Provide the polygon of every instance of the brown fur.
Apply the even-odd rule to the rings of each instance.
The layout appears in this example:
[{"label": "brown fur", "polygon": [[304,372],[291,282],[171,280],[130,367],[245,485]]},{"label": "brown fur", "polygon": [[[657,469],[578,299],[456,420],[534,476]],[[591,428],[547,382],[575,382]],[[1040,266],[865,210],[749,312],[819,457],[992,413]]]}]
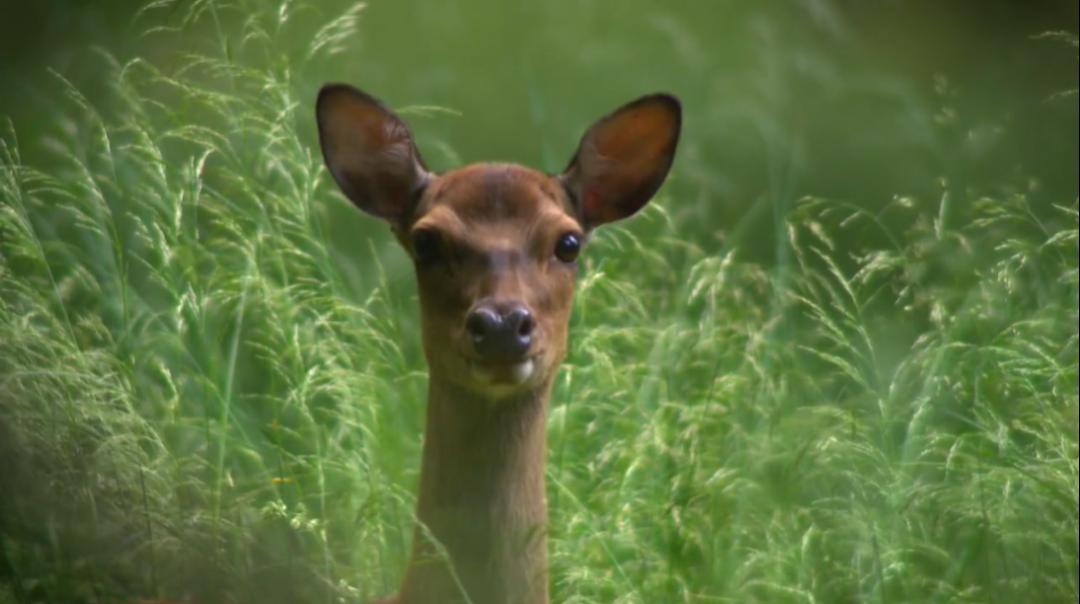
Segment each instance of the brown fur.
[{"label": "brown fur", "polygon": [[[450,270],[417,268],[424,349],[431,373],[452,383],[468,374],[466,362],[474,359],[464,327],[466,314],[479,300],[519,301],[529,308],[537,321],[532,352],[537,358],[537,374],[549,378],[565,354],[566,331],[577,266],[561,263],[550,255],[558,237],[567,232],[583,233],[582,227],[570,215],[567,194],[543,173],[515,165],[476,164],[448,173],[432,182],[419,204],[416,219],[406,232],[422,227],[438,231],[455,259]],[[407,249],[410,245],[408,237],[400,237]],[[546,379],[533,383],[539,387]]]},{"label": "brown fur", "polygon": [[[470,601],[476,604],[540,604],[548,602],[547,582],[544,418],[555,372],[566,353],[567,329],[577,265],[555,256],[559,239],[571,233],[584,242],[589,228],[633,214],[648,201],[668,172],[677,142],[680,116],[677,100],[665,95],[646,96],[599,121],[586,135],[566,171],[555,176],[511,164],[474,164],[437,176],[427,171],[403,122],[371,96],[343,85],[329,85],[321,91],[317,106],[321,146],[331,172],[344,193],[361,209],[389,221],[401,245],[416,258],[413,242],[418,231],[438,234],[439,261],[431,264],[417,263],[423,346],[429,369],[428,402],[413,550],[400,593],[386,604],[435,604]],[[527,350],[531,370],[523,379],[511,379],[512,371],[497,360],[478,358],[465,320],[479,304],[523,306],[535,320]]]}]

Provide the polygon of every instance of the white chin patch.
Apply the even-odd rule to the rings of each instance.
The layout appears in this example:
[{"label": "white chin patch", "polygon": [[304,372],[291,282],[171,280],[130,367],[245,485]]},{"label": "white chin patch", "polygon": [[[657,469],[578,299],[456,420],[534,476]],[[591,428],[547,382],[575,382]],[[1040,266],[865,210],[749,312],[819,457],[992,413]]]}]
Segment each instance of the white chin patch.
[{"label": "white chin patch", "polygon": [[514,383],[519,384],[527,380],[532,374],[534,370],[534,362],[531,358],[513,366],[511,372]]},{"label": "white chin patch", "polygon": [[512,390],[524,383],[532,376],[535,370],[535,362],[532,358],[512,365],[499,367],[487,367],[476,365],[471,367],[477,382],[492,391],[507,391]]}]

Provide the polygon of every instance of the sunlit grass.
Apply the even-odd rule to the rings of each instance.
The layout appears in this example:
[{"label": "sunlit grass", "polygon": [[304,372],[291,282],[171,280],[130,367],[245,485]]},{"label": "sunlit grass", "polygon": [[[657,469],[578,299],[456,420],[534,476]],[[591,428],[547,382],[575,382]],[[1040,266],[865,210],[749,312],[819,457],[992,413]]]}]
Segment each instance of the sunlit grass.
[{"label": "sunlit grass", "polygon": [[[57,75],[56,89],[68,102],[49,138],[56,162],[30,166],[20,157],[19,124],[6,124],[0,142],[0,602],[107,602],[159,597],[207,602],[356,602],[392,591],[401,577],[411,536],[424,386],[410,268],[384,232],[347,253],[330,236],[346,204],[332,189],[311,135],[312,104],[294,74],[342,48],[364,16],[359,4],[330,15],[291,2],[241,12],[222,2],[193,2],[151,26],[157,36],[191,27],[195,50],[167,66],[102,55],[112,96],[93,103]],[[769,202],[775,212],[776,264],[760,264],[705,237],[670,186],[633,222],[598,231],[585,255],[571,326],[571,348],[552,400],[548,427],[551,581],[556,602],[1073,602],[1077,601],[1078,252],[1076,200],[1065,199],[1049,212],[1034,211],[1026,195],[1006,191],[952,208],[948,186],[942,199],[897,198],[874,211],[838,200],[794,197],[780,166]],[[692,152],[675,169],[674,179],[708,168]],[[415,106],[416,119],[454,111]]]}]

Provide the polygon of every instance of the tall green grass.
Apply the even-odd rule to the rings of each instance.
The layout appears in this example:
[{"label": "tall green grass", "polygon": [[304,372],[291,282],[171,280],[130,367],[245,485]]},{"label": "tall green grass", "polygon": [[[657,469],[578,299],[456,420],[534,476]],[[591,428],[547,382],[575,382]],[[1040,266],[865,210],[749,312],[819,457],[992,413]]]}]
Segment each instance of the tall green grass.
[{"label": "tall green grass", "polygon": [[[18,124],[5,124],[0,150],[0,602],[123,602],[157,597],[205,602],[358,602],[393,591],[403,571],[411,535],[425,384],[410,267],[386,234],[350,212],[324,173],[312,134],[309,71],[321,71],[357,33],[362,4],[329,15],[306,5],[202,2],[151,5],[139,18],[167,42],[181,35],[187,49],[155,59],[101,57],[109,95],[93,102],[57,73],[53,89],[64,105],[45,141],[53,162],[24,161]],[[548,425],[551,581],[556,602],[1075,602],[1078,597],[1078,221],[1076,199],[1041,208],[1021,191],[945,188],[942,198],[898,196],[873,210],[841,199],[795,198],[780,149],[768,200],[778,252],[768,265],[699,233],[691,199],[668,186],[639,218],[597,232],[586,253],[572,320],[570,353],[554,392]],[[709,167],[691,147],[672,178],[693,181]],[[415,106],[402,111],[418,120],[441,112]],[[455,147],[437,138],[431,145],[451,161]]]}]

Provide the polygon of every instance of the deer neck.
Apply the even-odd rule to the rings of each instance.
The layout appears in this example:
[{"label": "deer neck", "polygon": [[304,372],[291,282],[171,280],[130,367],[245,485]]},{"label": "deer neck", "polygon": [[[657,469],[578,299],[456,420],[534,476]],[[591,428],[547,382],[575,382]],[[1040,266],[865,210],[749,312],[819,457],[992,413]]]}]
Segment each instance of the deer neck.
[{"label": "deer neck", "polygon": [[[546,510],[544,468],[545,446],[545,420],[550,381],[505,401],[491,402],[434,375],[430,378],[417,514],[418,524],[414,538],[413,552],[402,594],[401,603],[450,602],[464,590],[473,604],[504,603],[547,603],[546,544]],[[452,562],[452,567],[445,563],[447,555]]]}]

